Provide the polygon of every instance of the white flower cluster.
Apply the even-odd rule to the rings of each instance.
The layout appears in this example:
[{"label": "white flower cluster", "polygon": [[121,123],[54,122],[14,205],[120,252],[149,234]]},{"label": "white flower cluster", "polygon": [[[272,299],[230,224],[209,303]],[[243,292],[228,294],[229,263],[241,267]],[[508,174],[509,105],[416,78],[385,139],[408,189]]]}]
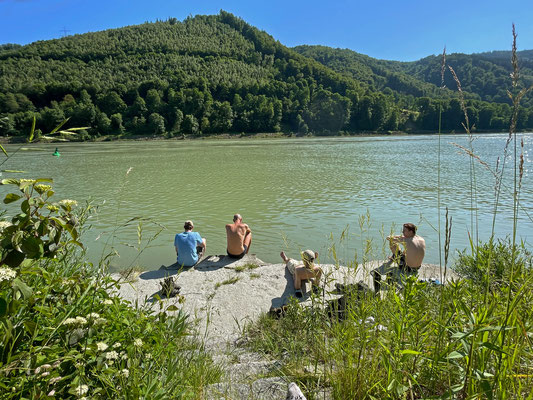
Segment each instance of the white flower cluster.
[{"label": "white flower cluster", "polygon": [[97,342],[97,350],[100,351],[105,351],[108,347],[108,345],[107,344],[103,342],[99,342],[98,344]]},{"label": "white flower cluster", "polygon": [[142,347],[143,346],[143,342],[142,339],[138,338],[136,339],[135,339],[133,343],[134,345],[134,346],[138,347]]},{"label": "white flower cluster", "polygon": [[83,317],[79,316],[75,318],[68,318],[62,323],[65,325],[83,325],[87,324],[87,319]]},{"label": "white flower cluster", "polygon": [[119,356],[119,354],[115,351],[111,351],[107,353],[106,354],[106,359],[110,360],[114,360],[118,358]]},{"label": "white flower cluster", "polygon": [[130,377],[129,376],[129,370],[127,369],[123,369],[120,371],[120,375],[126,378]]},{"label": "white flower cluster", "polygon": [[5,281],[9,281],[15,278],[16,276],[16,271],[13,270],[13,269],[6,267],[0,267],[0,282]]},{"label": "white flower cluster", "polygon": [[121,343],[117,342],[113,345],[114,346],[112,347],[116,349],[121,347]]},{"label": "white flower cluster", "polygon": [[68,208],[72,207],[77,206],[77,201],[68,199],[64,199],[60,201],[59,200],[59,204]]},{"label": "white flower cluster", "polygon": [[103,304],[108,305],[112,305],[113,303],[113,301],[111,299],[107,299],[103,301]]},{"label": "white flower cluster", "polygon": [[82,396],[87,393],[89,388],[88,387],[87,385],[79,385],[79,386],[75,388],[75,392],[78,396]]},{"label": "white flower cluster", "polygon": [[88,318],[92,320],[96,320],[100,318],[100,315],[97,313],[93,312],[88,315]]},{"label": "white flower cluster", "polygon": [[0,221],[0,232],[6,228],[13,225],[12,224],[12,223],[8,221]]}]

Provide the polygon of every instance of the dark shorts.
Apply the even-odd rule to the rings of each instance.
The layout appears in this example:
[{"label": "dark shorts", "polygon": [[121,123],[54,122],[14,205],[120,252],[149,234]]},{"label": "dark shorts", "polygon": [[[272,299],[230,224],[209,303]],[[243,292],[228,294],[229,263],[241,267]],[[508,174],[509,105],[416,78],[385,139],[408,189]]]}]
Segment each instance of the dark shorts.
[{"label": "dark shorts", "polygon": [[244,245],[244,250],[241,254],[237,255],[234,255],[227,251],[228,256],[232,258],[239,259],[243,258],[246,254],[247,250],[248,249],[246,245]]},{"label": "dark shorts", "polygon": [[415,268],[410,266],[406,265],[405,259],[405,255],[403,252],[395,255],[400,258],[397,259],[398,265],[398,267],[400,271],[410,273],[416,273],[420,267],[420,266]]}]

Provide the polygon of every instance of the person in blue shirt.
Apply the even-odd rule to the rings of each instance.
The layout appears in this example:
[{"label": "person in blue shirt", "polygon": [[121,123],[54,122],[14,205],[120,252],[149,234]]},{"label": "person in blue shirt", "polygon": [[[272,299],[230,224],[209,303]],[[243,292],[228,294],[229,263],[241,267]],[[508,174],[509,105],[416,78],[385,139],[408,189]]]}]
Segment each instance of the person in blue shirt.
[{"label": "person in blue shirt", "polygon": [[174,244],[176,251],[178,264],[183,267],[190,267],[194,266],[205,252],[206,246],[206,239],[201,237],[199,233],[192,231],[194,227],[192,221],[188,220],[184,224],[184,232],[176,234]]}]

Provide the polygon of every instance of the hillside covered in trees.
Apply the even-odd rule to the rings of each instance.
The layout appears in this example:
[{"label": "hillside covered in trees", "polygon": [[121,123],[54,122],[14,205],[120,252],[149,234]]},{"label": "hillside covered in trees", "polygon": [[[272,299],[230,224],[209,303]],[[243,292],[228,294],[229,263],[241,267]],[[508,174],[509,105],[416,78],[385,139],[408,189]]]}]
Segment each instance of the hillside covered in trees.
[{"label": "hillside covered in trees", "polygon": [[[0,45],[0,136],[28,135],[34,115],[40,129],[46,133],[66,118],[70,118],[69,126],[88,127],[81,136],[86,139],[102,135],[206,135],[215,133],[294,132],[300,133],[335,134],[341,132],[436,131],[440,112],[444,131],[461,130],[462,113],[455,86],[446,81],[447,88],[440,88],[440,59],[432,56],[411,64],[379,60],[350,51],[317,46],[303,46],[293,49],[287,48],[267,34],[229,13],[222,11],[217,15],[190,17],[181,22],[175,19],[37,42],[24,46],[9,44]],[[510,84],[502,56],[496,52],[485,54],[485,63],[480,66],[472,61],[475,56],[449,55],[450,64],[456,59],[466,60],[455,69],[463,81],[470,120],[480,130],[501,130],[507,127],[511,112],[508,99],[501,97]],[[533,128],[533,107],[522,110],[517,129]],[[530,71],[528,63],[525,70],[526,82]]]}]

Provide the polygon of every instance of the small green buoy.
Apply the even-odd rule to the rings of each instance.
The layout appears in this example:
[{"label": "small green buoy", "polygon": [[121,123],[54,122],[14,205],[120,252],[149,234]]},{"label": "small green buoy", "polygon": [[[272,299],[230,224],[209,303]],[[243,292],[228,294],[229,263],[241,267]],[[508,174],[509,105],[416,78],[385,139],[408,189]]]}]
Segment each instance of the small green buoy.
[{"label": "small green buoy", "polygon": [[57,147],[56,146],[55,152],[54,150],[53,156],[55,156],[59,157],[61,155]]}]

